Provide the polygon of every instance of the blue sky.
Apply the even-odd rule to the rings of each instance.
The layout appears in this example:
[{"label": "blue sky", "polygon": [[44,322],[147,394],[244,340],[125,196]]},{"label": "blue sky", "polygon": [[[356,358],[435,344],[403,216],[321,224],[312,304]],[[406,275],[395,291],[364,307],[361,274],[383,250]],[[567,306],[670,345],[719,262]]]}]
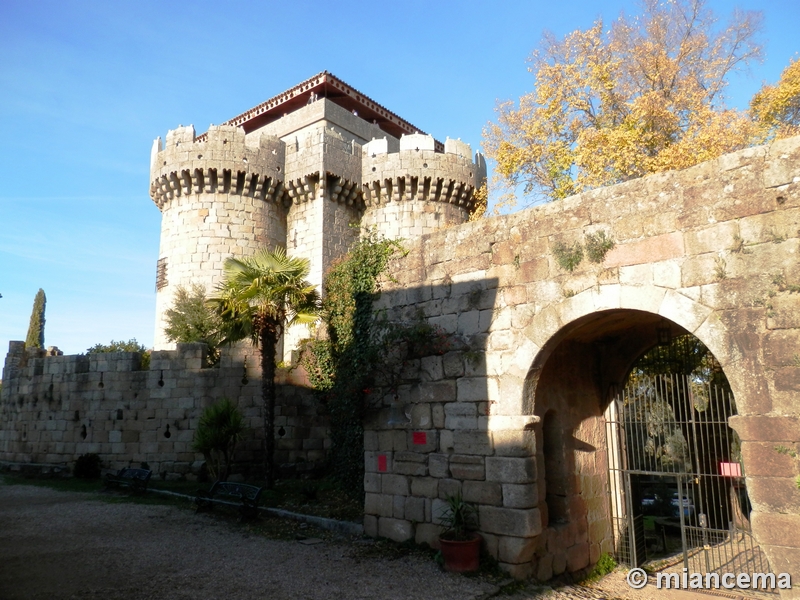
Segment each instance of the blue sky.
[{"label": "blue sky", "polygon": [[[74,1],[4,0],[0,6],[0,295],[0,356],[4,356],[10,340],[24,340],[34,296],[41,286],[48,296],[45,342],[69,353],[83,352],[96,343],[135,337],[149,347],[153,342],[155,302],[154,284],[161,214],[149,198],[149,151],[154,138],[181,124],[193,124],[199,134],[211,124],[223,122],[324,69],[331,72],[437,138],[459,137],[479,148],[482,127],[493,118],[496,100],[514,99],[532,88],[525,62],[546,28],[560,37],[575,29],[589,27],[598,16],[610,21],[623,10],[635,15],[636,3],[622,0],[555,2],[550,1],[462,2],[228,2]],[[708,4],[722,18],[736,8],[763,11],[764,62],[732,80],[729,104],[743,108],[763,81],[773,82],[800,48],[796,28],[800,20],[800,1],[788,0],[734,2],[714,0]]]}]

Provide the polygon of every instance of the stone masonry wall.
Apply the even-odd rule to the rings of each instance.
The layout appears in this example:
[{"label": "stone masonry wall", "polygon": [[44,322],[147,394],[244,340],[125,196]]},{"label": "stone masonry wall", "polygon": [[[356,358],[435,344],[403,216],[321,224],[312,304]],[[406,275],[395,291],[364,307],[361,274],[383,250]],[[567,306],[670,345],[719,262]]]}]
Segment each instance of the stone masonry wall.
[{"label": "stone masonry wall", "polygon": [[[374,535],[436,543],[438,513],[445,497],[459,491],[479,506],[480,527],[488,549],[513,575],[540,575],[582,569],[610,546],[610,523],[603,411],[616,384],[623,382],[630,364],[650,346],[657,323],[668,322],[677,332],[692,333],[708,347],[721,364],[734,392],[738,414],[729,421],[740,436],[754,533],[774,571],[800,576],[800,460],[800,362],[797,357],[800,344],[800,137],[727,155],[684,171],[658,174],[516,213],[443,229],[408,244],[410,253],[395,262],[377,305],[402,319],[421,311],[427,320],[444,328],[461,345],[443,356],[421,359],[417,381],[400,387],[400,404],[410,423],[388,425],[390,396],[367,426],[365,530]],[[570,246],[601,230],[617,243],[597,264],[585,259],[572,273],[560,267],[553,248],[560,241]],[[548,492],[562,484],[547,470],[543,424],[553,408],[563,437],[565,508],[560,510]],[[561,512],[566,523],[554,522],[552,512]]]},{"label": "stone masonry wall", "polygon": [[[0,461],[71,465],[83,453],[99,453],[105,467],[115,469],[147,462],[156,474],[169,478],[194,478],[197,474],[204,458],[190,449],[193,435],[203,408],[227,396],[238,405],[245,418],[246,434],[235,455],[240,471],[261,460],[263,440],[259,360],[248,347],[225,350],[218,368],[203,368],[204,346],[197,344],[179,344],[176,351],[153,351],[149,370],[141,370],[139,353],[117,353],[41,357],[25,353],[23,342],[11,342],[3,373],[2,394],[0,398]],[[276,407],[276,463],[291,472],[313,471],[324,464],[328,442],[327,420],[310,390],[284,373],[280,382]]]}]

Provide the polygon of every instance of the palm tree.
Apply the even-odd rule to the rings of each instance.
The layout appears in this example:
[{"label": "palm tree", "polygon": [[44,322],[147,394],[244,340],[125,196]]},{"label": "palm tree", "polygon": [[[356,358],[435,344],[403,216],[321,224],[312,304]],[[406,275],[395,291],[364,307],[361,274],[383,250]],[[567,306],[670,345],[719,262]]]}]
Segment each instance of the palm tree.
[{"label": "palm tree", "polygon": [[309,260],[288,257],[282,247],[272,251],[263,248],[252,257],[228,258],[224,263],[223,281],[218,287],[218,295],[209,299],[209,303],[220,318],[223,342],[228,344],[249,338],[260,350],[262,373],[262,393],[264,428],[264,465],[267,485],[270,489],[274,483],[274,447],[276,346],[286,327],[296,324],[315,322],[319,311],[319,298],[315,286],[306,281],[309,271]]}]

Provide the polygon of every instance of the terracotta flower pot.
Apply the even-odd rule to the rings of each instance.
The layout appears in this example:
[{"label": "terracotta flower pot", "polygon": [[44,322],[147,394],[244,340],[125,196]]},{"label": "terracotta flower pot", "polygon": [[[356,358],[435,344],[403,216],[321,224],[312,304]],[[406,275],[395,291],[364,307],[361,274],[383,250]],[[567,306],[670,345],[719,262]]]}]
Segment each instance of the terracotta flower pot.
[{"label": "terracotta flower pot", "polygon": [[479,564],[480,546],[483,538],[478,534],[473,534],[473,538],[465,541],[439,538],[440,547],[444,562],[445,570],[452,572],[470,572],[478,570]]}]

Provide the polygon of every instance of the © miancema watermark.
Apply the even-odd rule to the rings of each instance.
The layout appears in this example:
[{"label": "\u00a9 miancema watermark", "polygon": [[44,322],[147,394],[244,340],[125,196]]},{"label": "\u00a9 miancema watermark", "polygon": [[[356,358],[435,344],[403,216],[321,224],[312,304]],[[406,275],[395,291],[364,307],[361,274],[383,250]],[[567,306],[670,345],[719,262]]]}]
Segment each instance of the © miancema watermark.
[{"label": "\u00a9 miancema watermark", "polygon": [[[689,573],[685,567],[681,573],[666,573],[660,572],[656,574],[656,589],[746,589],[761,590],[792,589],[791,578],[788,573],[775,574],[771,573]],[[649,574],[641,568],[634,568],[629,571],[626,577],[626,581],[631,588],[642,589],[648,584]]]}]

